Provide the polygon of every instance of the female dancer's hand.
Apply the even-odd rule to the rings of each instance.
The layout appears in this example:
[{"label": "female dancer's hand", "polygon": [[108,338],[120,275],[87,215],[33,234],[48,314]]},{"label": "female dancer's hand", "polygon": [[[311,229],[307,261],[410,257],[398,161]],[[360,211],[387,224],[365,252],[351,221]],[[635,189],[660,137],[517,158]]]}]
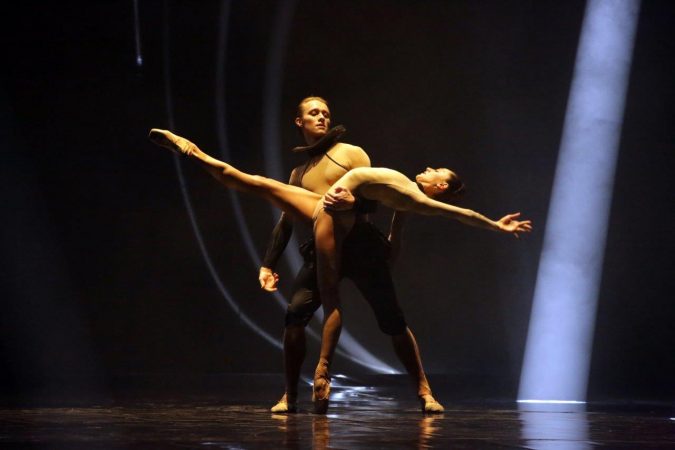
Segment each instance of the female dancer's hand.
[{"label": "female dancer's hand", "polygon": [[272,292],[277,290],[277,286],[279,279],[279,274],[275,273],[270,269],[266,267],[261,267],[259,273],[259,279],[261,288],[267,291]]},{"label": "female dancer's hand", "polygon": [[499,229],[505,232],[514,234],[515,237],[518,238],[518,232],[530,232],[532,229],[531,221],[529,220],[522,221],[514,220],[520,216],[520,212],[517,213],[508,214],[497,221],[497,225],[499,226]]},{"label": "female dancer's hand", "polygon": [[329,190],[324,196],[323,203],[323,207],[328,210],[339,211],[349,210],[353,208],[355,202],[355,198],[349,189],[337,186]]}]

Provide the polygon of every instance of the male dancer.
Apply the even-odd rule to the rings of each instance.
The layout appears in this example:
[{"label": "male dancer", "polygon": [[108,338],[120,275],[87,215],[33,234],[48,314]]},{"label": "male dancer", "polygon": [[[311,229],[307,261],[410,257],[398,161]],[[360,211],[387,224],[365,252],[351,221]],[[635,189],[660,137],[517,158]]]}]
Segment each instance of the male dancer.
[{"label": "male dancer", "polygon": [[[423,368],[415,337],[408,327],[397,301],[388,265],[389,241],[368,221],[367,214],[372,207],[367,201],[359,201],[353,206],[356,212],[356,225],[344,240],[340,277],[350,277],[374,310],[380,329],[391,337],[395,352],[414,382],[423,413],[441,413],[444,407],[434,399]],[[330,128],[331,118],[327,102],[319,97],[307,97],[300,102],[294,123],[302,133],[308,146],[293,149],[308,155],[305,163],[293,169],[289,183],[322,195],[326,194],[331,185],[352,168],[371,166],[369,158],[363,149],[338,141],[345,128],[340,127]],[[296,277],[286,316],[283,340],[286,390],[281,399],[271,409],[272,413],[295,412],[297,408],[297,387],[306,350],[305,327],[321,303],[317,281],[312,241],[300,246],[305,263]],[[283,213],[274,230],[259,273],[260,286],[267,291],[275,291],[279,276],[273,271],[292,234],[293,226],[291,219]],[[338,195],[326,196],[326,204],[336,209],[350,209],[354,197]],[[394,216],[389,237],[392,247],[397,247],[402,224],[399,213]],[[320,361],[316,373],[327,378],[328,361]],[[324,412],[328,401],[315,403],[318,412]],[[340,322],[324,325],[340,327]]]}]

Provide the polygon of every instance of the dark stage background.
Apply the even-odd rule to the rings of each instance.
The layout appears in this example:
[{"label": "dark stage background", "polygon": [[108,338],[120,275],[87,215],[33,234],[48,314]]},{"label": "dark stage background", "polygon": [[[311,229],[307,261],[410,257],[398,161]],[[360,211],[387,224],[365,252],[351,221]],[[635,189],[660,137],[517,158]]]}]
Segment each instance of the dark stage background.
[{"label": "dark stage background", "polygon": [[[583,1],[433,1],[297,2],[283,55],[278,108],[265,103],[270,50],[280,42],[276,30],[282,3],[233,1],[225,22],[222,2],[138,1],[143,67],[136,66],[133,3],[127,2],[22,2],[5,20],[0,108],[2,228],[2,313],[0,317],[0,358],[3,394],[29,397],[73,381],[103,392],[121,376],[150,375],[168,378],[233,373],[281,373],[281,352],[249,328],[242,319],[244,314],[273,336],[281,337],[284,310],[257,286],[257,268],[246,251],[228,193],[193,165],[180,161],[195,215],[218,276],[238,305],[237,312],[228,305],[208,271],[186,210],[173,156],[146,141],[149,127],[172,128],[218,156],[219,104],[226,106],[224,122],[232,162],[249,172],[264,173],[263,133],[279,129],[283,177],[302,159],[287,150],[300,143],[291,123],[297,101],[308,94],[329,98],[335,123],[348,126],[346,141],[365,148],[375,166],[392,167],[411,175],[428,165],[453,167],[469,185],[463,205],[495,218],[516,210],[534,221],[536,232],[519,240],[435,218],[414,217],[408,223],[402,257],[394,269],[400,299],[432,377],[447,376],[456,392],[470,384],[479,395],[516,396],[541,243],[584,5]],[[645,1],[641,11],[623,130],[600,296],[589,392],[589,399],[673,400],[673,322],[673,171],[675,167],[675,5],[666,1]],[[344,284],[345,328],[382,360],[401,370],[390,346],[358,292]],[[259,199],[240,197],[258,255],[263,254],[275,213]],[[340,356],[334,371],[357,375],[368,371]],[[281,268],[282,292],[288,294],[293,274],[286,264]],[[317,354],[317,343],[311,339],[306,369],[311,370]],[[374,220],[386,230],[390,212],[380,208]],[[225,82],[224,96],[217,96],[217,78]],[[219,47],[226,22],[226,52]],[[225,63],[222,78],[217,75],[219,57]]]}]

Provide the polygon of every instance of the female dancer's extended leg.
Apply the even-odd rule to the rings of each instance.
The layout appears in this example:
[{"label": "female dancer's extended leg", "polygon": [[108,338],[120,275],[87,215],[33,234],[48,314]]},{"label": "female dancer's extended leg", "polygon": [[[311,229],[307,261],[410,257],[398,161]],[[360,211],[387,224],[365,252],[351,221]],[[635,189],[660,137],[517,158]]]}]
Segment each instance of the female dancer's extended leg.
[{"label": "female dancer's extended leg", "polygon": [[329,383],[328,372],[341,330],[341,318],[338,285],[339,281],[340,259],[342,244],[346,235],[351,229],[355,220],[352,211],[328,213],[316,205],[322,197],[310,191],[261,176],[247,174],[222,161],[208,155],[191,142],[166,130],[152,129],[149,135],[151,141],[175,152],[189,157],[198,163],[218,181],[228,187],[264,198],[291,216],[306,223],[311,223],[315,209],[319,209],[314,224],[317,260],[317,275],[320,293],[325,314],[320,360],[315,373],[314,385],[315,409],[319,412],[325,412],[328,406]]},{"label": "female dancer's extended leg", "polygon": [[188,157],[198,163],[217,180],[229,188],[262,197],[294,218],[311,225],[314,210],[321,196],[305,189],[258,175],[252,175],[241,171],[226,163],[208,155],[191,142],[166,130],[152,129],[149,135],[149,139],[156,144]]}]

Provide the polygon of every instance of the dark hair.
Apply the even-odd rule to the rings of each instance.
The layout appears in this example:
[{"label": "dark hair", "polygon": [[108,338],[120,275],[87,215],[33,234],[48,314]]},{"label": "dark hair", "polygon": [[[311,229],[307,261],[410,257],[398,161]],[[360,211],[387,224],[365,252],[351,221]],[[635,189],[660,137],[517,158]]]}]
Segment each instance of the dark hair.
[{"label": "dark hair", "polygon": [[314,100],[319,101],[323,103],[327,106],[329,107],[329,105],[328,101],[321,97],[317,96],[309,96],[304,98],[303,98],[297,106],[296,113],[296,117],[301,117],[302,115],[302,108],[304,104],[310,101]]},{"label": "dark hair", "polygon": [[434,199],[443,202],[448,203],[452,203],[457,201],[465,194],[466,190],[466,186],[455,172],[451,171],[451,177],[447,180],[448,188],[444,191],[434,196]]}]

